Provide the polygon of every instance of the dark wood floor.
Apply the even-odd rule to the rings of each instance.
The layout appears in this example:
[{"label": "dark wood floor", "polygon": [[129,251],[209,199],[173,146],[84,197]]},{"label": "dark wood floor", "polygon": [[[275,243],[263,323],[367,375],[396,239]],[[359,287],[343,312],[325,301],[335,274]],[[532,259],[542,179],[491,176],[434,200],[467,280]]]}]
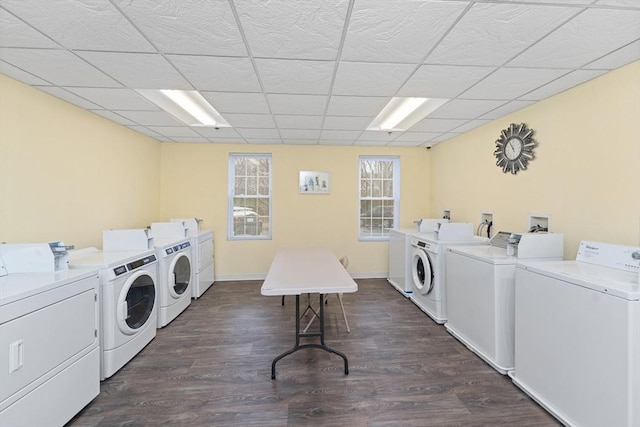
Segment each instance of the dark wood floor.
[{"label": "dark wood floor", "polygon": [[271,360],[294,343],[294,297],[288,297],[285,307],[280,304],[280,297],[261,297],[259,281],[218,282],[168,326],[158,331],[157,337],[135,358],[116,374],[102,383],[100,395],[68,424],[74,426],[298,426],[311,425],[334,426],[559,426],[556,421],[505,377],[496,372],[452,337],[382,279],[358,280],[359,292],[343,296],[352,333],[346,332],[336,297],[331,295],[327,309],[327,343],[348,355],[350,375],[344,375],[342,358],[317,349],[304,349],[277,362],[277,380],[271,380]]}]

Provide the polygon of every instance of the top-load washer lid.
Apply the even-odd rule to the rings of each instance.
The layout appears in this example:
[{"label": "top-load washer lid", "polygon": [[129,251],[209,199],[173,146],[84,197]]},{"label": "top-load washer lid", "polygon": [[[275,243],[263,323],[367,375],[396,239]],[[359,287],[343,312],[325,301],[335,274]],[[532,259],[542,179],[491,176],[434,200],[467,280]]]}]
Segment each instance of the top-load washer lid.
[{"label": "top-load washer lid", "polygon": [[104,268],[110,268],[129,263],[151,256],[155,257],[155,251],[152,249],[141,251],[102,251],[92,247],[69,252],[69,264],[70,268],[86,268],[88,267],[101,269]]},{"label": "top-load washer lid", "polygon": [[14,302],[61,287],[73,282],[93,276],[97,276],[97,269],[84,268],[75,270],[60,270],[53,272],[31,273],[21,273],[9,274],[0,278],[0,323],[3,323],[9,315],[9,311],[6,306]]},{"label": "top-load washer lid", "polygon": [[419,240],[427,242],[431,242],[440,246],[472,245],[489,245],[489,239],[486,237],[471,235],[469,239],[463,240],[440,240],[434,232],[426,233],[416,232],[412,232],[411,235]]},{"label": "top-load washer lid", "polygon": [[543,262],[520,263],[519,267],[545,276],[572,283],[579,286],[633,301],[640,301],[640,286],[637,273],[622,270],[613,268],[600,266],[578,261],[549,261]]},{"label": "top-load washer lid", "polygon": [[480,245],[478,246],[453,246],[447,249],[450,252],[470,257],[484,262],[496,264],[516,264],[519,259],[507,255],[507,250],[499,247],[484,245]]}]

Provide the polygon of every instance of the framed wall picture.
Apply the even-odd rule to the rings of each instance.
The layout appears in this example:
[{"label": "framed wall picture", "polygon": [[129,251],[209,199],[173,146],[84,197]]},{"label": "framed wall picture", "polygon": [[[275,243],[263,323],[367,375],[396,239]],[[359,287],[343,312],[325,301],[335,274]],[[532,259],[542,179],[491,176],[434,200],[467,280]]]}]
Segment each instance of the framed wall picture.
[{"label": "framed wall picture", "polygon": [[299,194],[330,194],[330,173],[317,171],[299,171]]}]

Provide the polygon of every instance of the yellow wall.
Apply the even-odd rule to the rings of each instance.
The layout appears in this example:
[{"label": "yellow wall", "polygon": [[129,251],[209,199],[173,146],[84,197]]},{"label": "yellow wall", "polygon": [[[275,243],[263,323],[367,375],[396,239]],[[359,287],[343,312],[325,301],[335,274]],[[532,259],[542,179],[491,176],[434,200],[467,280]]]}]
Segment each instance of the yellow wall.
[{"label": "yellow wall", "polygon": [[[162,144],[161,215],[164,221],[172,217],[195,216],[203,219],[202,228],[213,229],[215,234],[216,277],[224,279],[256,277],[264,277],[277,249],[282,247],[321,246],[331,249],[339,256],[346,254],[350,260],[350,272],[356,276],[385,276],[387,269],[387,242],[359,242],[357,237],[358,221],[358,156],[363,155],[399,155],[401,165],[401,188],[400,225],[406,227],[413,226],[412,221],[425,215],[429,211],[428,200],[429,176],[428,167],[430,153],[425,148],[393,148],[277,145]],[[273,189],[273,239],[266,241],[228,241],[227,233],[228,155],[235,152],[271,153],[273,169],[272,183]],[[331,172],[331,193],[327,195],[298,195],[298,174],[302,169]]]},{"label": "yellow wall", "polygon": [[[527,231],[527,213],[547,213],[552,215],[552,231],[565,234],[565,259],[574,259],[580,240],[591,240],[636,246],[640,244],[640,62],[636,62],[546,100],[540,102],[434,147],[431,158],[431,213],[436,216],[444,208],[451,208],[453,221],[468,221],[478,225],[481,210],[495,211],[496,230]],[[524,123],[535,131],[534,137],[539,144],[535,151],[536,158],[529,165],[528,169],[515,175],[503,173],[495,164],[495,142],[501,131],[512,123]]]},{"label": "yellow wall", "polygon": [[160,201],[160,144],[161,143],[0,74],[0,242],[42,242],[60,240],[78,247],[101,246],[103,229],[145,227],[158,216]]}]

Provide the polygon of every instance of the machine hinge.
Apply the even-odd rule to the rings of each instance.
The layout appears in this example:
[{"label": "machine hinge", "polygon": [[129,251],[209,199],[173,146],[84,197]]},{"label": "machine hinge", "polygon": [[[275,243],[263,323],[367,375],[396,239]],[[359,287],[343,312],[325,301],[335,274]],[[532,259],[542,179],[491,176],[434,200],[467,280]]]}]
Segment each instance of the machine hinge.
[{"label": "machine hinge", "polygon": [[97,337],[98,335],[97,330],[98,329],[94,329],[94,337],[98,338]]}]

